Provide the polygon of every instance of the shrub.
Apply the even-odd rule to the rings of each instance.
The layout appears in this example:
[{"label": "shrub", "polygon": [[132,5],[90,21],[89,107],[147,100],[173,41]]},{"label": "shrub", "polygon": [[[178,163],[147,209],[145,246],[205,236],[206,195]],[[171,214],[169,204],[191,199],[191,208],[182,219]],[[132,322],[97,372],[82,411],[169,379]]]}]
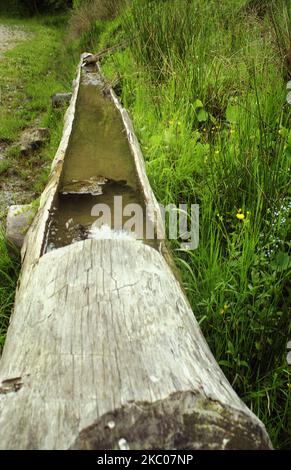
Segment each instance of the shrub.
[{"label": "shrub", "polygon": [[102,29],[102,24],[100,22],[112,19],[117,15],[124,1],[124,0],[78,0],[74,2],[74,8],[72,16],[70,20],[70,37],[82,39],[83,34],[83,43],[89,42],[88,47],[92,43],[97,40]]}]

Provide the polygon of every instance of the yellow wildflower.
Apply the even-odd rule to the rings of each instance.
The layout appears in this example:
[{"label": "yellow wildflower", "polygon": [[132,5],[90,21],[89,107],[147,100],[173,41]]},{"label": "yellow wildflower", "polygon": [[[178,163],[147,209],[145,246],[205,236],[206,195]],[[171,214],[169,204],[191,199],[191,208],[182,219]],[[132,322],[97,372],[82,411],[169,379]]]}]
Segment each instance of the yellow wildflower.
[{"label": "yellow wildflower", "polygon": [[246,219],[245,218],[245,215],[242,213],[238,212],[236,215],[237,219],[242,220]]},{"label": "yellow wildflower", "polygon": [[229,307],[229,306],[226,302],[223,307],[220,311],[220,313],[222,316],[225,312],[226,314],[226,312]]}]

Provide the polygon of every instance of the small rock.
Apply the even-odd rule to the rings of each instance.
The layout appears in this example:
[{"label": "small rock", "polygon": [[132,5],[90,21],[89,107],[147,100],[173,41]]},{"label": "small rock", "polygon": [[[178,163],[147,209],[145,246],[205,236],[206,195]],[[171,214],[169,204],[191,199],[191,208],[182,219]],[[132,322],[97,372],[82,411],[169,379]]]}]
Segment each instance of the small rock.
[{"label": "small rock", "polygon": [[113,430],[115,427],[115,422],[112,420],[108,422],[106,426],[108,429]]},{"label": "small rock", "polygon": [[52,106],[56,108],[60,107],[65,104],[69,104],[70,101],[72,96],[72,93],[55,93],[51,98]]},{"label": "small rock", "polygon": [[127,443],[126,439],[122,438],[120,439],[119,439],[118,443],[120,451],[121,450],[130,450],[130,448],[128,442]]},{"label": "small rock", "polygon": [[19,248],[21,248],[23,244],[26,233],[33,219],[35,214],[35,210],[30,203],[23,205],[13,205],[9,207],[6,224],[6,234],[7,240],[15,245]]},{"label": "small rock", "polygon": [[49,136],[49,130],[46,128],[30,128],[25,130],[22,134],[20,141],[20,151],[22,155],[26,155],[28,154],[32,151],[42,146]]}]

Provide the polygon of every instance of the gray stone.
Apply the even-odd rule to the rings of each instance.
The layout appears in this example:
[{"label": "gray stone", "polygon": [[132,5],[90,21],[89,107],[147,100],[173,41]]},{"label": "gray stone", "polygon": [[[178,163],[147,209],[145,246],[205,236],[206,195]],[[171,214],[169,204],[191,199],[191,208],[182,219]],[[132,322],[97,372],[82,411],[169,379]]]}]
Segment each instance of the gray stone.
[{"label": "gray stone", "polygon": [[6,142],[1,142],[0,140],[0,160],[2,160],[6,158],[5,155],[6,150],[8,145],[7,144]]},{"label": "gray stone", "polygon": [[49,137],[49,130],[46,128],[27,128],[22,134],[20,141],[20,151],[22,155],[26,155],[42,146],[44,143]]},{"label": "gray stone", "polygon": [[23,205],[13,205],[9,207],[7,218],[6,227],[6,234],[7,240],[15,245],[19,248],[21,248],[27,231],[33,219],[35,214],[35,210],[30,203]]},{"label": "gray stone", "polygon": [[70,101],[72,96],[72,93],[55,93],[51,98],[52,102],[52,106],[56,108],[60,107],[66,104],[69,104]]}]

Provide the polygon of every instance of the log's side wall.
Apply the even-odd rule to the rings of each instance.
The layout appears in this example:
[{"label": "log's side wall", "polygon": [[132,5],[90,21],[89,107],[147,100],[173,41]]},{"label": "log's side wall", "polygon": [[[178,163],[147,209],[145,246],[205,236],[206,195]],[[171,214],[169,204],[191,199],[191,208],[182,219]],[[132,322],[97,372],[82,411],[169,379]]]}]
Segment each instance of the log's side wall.
[{"label": "log's side wall", "polygon": [[[120,114],[126,131],[131,152],[133,156],[138,177],[141,183],[141,189],[143,192],[144,199],[148,209],[148,214],[156,229],[156,235],[158,239],[163,240],[165,235],[164,230],[164,223],[161,216],[160,208],[150,185],[146,171],[144,159],[138,140],[135,134],[132,122],[126,109],[122,107],[120,102],[113,89],[111,87],[110,92],[112,100]],[[102,73],[100,68],[99,66],[100,73]]]},{"label": "log's side wall", "polygon": [[158,441],[163,448],[181,448],[186,444],[192,448],[267,448],[270,444],[262,425],[237,396],[217,365],[202,335],[198,324],[174,276],[161,254],[141,242],[114,240],[88,240],[48,253],[42,257],[32,271],[28,286],[19,290],[18,299],[3,354],[0,371],[0,447],[6,449],[47,448],[51,449],[119,447],[121,438],[132,448],[154,447]]},{"label": "log's side wall", "polygon": [[80,84],[82,57],[77,68],[77,73],[76,78],[73,83],[73,90],[70,104],[66,112],[64,120],[64,127],[62,137],[51,167],[51,171],[48,183],[44,191],[41,195],[39,209],[26,235],[22,248],[21,253],[23,265],[22,272],[22,282],[27,284],[29,277],[30,269],[37,261],[41,255],[45,240],[45,235],[50,211],[52,207],[55,196],[59,183],[65,156],[72,130],[75,114],[77,98]]}]

